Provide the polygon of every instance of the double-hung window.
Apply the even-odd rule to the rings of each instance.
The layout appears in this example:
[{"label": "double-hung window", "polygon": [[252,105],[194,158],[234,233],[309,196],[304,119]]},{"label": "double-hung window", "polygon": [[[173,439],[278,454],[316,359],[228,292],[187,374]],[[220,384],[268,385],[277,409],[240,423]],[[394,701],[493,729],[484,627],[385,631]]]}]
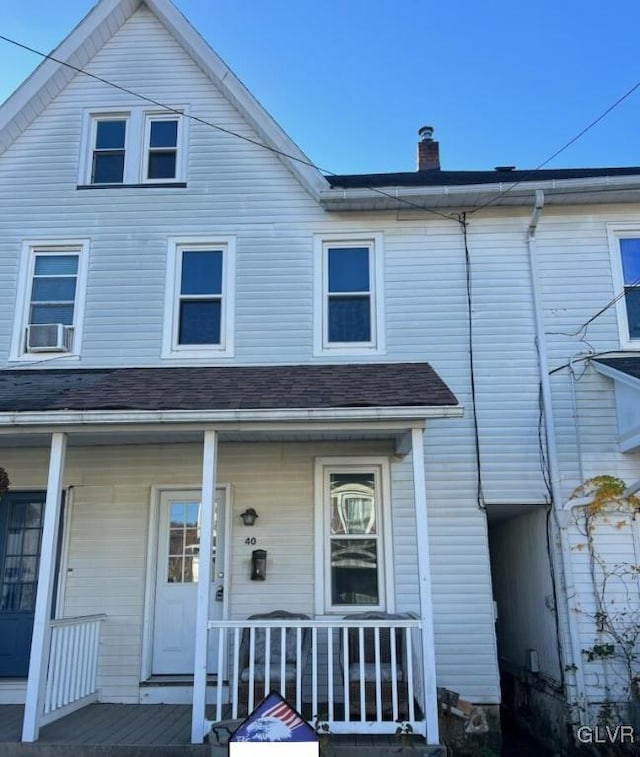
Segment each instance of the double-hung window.
[{"label": "double-hung window", "polygon": [[161,181],[176,180],[179,164],[179,144],[180,120],[174,116],[165,116],[154,115],[147,116],[145,132],[145,156],[144,181]]},{"label": "double-hung window", "polygon": [[621,342],[623,347],[640,348],[640,227],[612,227],[610,231],[612,262],[617,300],[616,304]]},{"label": "double-hung window", "polygon": [[231,355],[233,348],[233,303],[234,239],[227,239],[217,242],[187,242],[174,240],[170,241],[166,310],[167,314],[163,350],[163,357],[198,357],[213,353]]},{"label": "double-hung window", "polygon": [[370,460],[345,464],[333,459],[319,459],[317,463],[317,478],[322,498],[318,511],[322,513],[323,523],[318,530],[322,535],[322,543],[318,545],[317,552],[324,581],[324,589],[318,612],[343,612],[355,609],[369,610],[387,609],[387,590],[385,566],[390,564],[386,553],[391,544],[385,544],[383,527],[386,478],[386,463]]},{"label": "double-hung window", "polygon": [[382,245],[381,234],[369,237],[351,237],[331,239],[318,239],[316,246],[316,309],[320,317],[316,318],[315,352],[350,353],[361,351],[383,352],[384,348],[383,302],[382,291]]},{"label": "double-hung window", "polygon": [[44,244],[25,244],[20,276],[17,315],[12,350],[12,359],[34,359],[56,356],[49,353],[78,353],[84,298],[84,278],[86,269],[87,243],[83,243],[54,245]]},{"label": "double-hung window", "polygon": [[123,184],[124,176],[126,145],[127,118],[123,116],[114,116],[112,117],[99,117],[94,120],[92,133],[93,145],[91,172],[91,184]]},{"label": "double-hung window", "polygon": [[93,187],[138,186],[157,184],[184,184],[186,172],[186,149],[187,125],[184,115],[178,112],[149,112],[139,107],[125,111],[90,112],[86,114],[86,126],[83,140],[79,184],[84,188]]}]

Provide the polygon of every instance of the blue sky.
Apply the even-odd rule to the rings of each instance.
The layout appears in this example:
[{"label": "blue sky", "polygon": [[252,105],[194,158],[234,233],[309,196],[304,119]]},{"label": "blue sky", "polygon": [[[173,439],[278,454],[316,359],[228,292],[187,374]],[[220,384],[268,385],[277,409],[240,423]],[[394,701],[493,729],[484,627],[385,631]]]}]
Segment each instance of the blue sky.
[{"label": "blue sky", "polygon": [[[177,6],[312,160],[323,168],[342,174],[414,170],[417,129],[424,124],[434,125],[443,169],[490,169],[499,164],[530,168],[539,165],[640,80],[640,57],[638,53],[639,0],[538,0],[533,4],[509,0],[452,0],[448,3],[412,0],[174,0]],[[587,134],[549,165],[558,167],[640,165],[640,88]],[[44,51],[51,51],[94,4],[92,0],[3,0],[0,4],[0,32]],[[0,40],[0,100],[4,100],[40,60]]]}]

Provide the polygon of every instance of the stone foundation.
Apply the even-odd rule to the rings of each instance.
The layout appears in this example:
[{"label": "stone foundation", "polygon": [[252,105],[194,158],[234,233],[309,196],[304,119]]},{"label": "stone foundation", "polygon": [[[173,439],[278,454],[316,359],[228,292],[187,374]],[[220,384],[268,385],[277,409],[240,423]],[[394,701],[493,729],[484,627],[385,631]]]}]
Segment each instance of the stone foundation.
[{"label": "stone foundation", "polygon": [[500,757],[502,742],[500,720],[500,705],[469,704],[460,700],[456,707],[442,706],[439,720],[440,724],[440,739],[447,746],[450,757]]}]

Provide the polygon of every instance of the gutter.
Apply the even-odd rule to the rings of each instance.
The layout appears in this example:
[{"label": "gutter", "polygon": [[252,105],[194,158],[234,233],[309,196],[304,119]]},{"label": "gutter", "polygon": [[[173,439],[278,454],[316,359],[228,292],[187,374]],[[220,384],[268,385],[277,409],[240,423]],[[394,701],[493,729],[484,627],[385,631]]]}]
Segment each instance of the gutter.
[{"label": "gutter", "polygon": [[574,607],[576,593],[570,556],[571,552],[566,527],[566,512],[562,512],[562,497],[550,379],[546,363],[547,348],[538,278],[536,254],[537,247],[535,235],[544,204],[544,192],[538,189],[535,194],[535,202],[527,233],[527,242],[531,277],[536,339],[540,377],[544,421],[552,500],[551,506],[556,533],[554,541],[558,548],[551,553],[557,572],[561,579],[560,586],[563,596],[556,609],[559,616],[559,627],[567,629],[568,643],[561,644],[566,685],[566,694],[570,709],[572,724],[586,725],[586,700],[584,676],[581,663],[582,657],[576,611]]},{"label": "gutter", "polygon": [[519,180],[486,184],[416,186],[383,186],[352,188],[335,188],[324,190],[319,193],[320,204],[327,210],[347,210],[357,204],[357,209],[411,209],[404,201],[420,201],[423,208],[445,208],[474,207],[484,205],[491,199],[491,206],[530,206],[531,190],[545,192],[547,204],[569,205],[610,202],[621,202],[620,198],[612,195],[616,192],[636,193],[623,201],[634,202],[640,199],[640,177],[636,175],[624,176],[605,176],[575,179]]},{"label": "gutter", "polygon": [[118,425],[149,424],[194,424],[200,427],[209,424],[295,422],[417,421],[435,418],[458,417],[463,416],[463,407],[447,405],[438,407],[428,406],[404,407],[344,408],[308,408],[288,410],[278,409],[199,410],[77,410],[31,411],[0,413],[0,430],[14,430],[18,427],[57,427],[70,425],[81,426],[93,424],[113,426]]}]

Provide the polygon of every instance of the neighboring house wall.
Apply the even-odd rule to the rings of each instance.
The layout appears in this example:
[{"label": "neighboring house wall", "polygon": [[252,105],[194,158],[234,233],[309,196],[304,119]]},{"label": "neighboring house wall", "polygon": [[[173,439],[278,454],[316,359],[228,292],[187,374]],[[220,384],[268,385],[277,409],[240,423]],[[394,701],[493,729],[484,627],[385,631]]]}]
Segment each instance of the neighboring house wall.
[{"label": "neighboring house wall", "polygon": [[519,672],[523,669],[532,669],[528,649],[536,652],[539,670],[543,675],[556,681],[561,680],[556,628],[554,617],[554,592],[551,577],[550,557],[543,548],[547,539],[547,508],[540,507],[494,525],[490,532],[490,541],[494,594],[499,606],[497,622],[497,631],[500,641],[498,650],[501,662],[508,670]]},{"label": "neighboring house wall", "polygon": [[[615,352],[621,348],[618,318],[612,301],[622,293],[615,283],[608,230],[611,225],[632,224],[638,217],[637,206],[610,206],[543,209],[536,232],[536,254],[547,347],[546,369],[550,374],[562,500],[555,504],[560,511],[576,487],[591,476],[616,475],[630,483],[640,478],[640,454],[619,452],[614,383],[597,372],[587,357],[589,353]],[[555,622],[548,608],[551,589],[548,563],[545,515],[542,509],[491,526],[490,537],[494,589],[499,615],[497,627],[502,668],[510,685],[504,700],[523,711],[539,732],[550,731],[563,717],[559,684],[562,679],[554,646]],[[611,640],[597,628],[598,594],[602,592],[602,575],[594,577],[585,525],[578,517],[570,517],[567,532],[574,585],[568,589],[578,632],[577,648],[584,651]],[[536,364],[533,322],[525,326],[524,343],[515,341],[511,366],[514,371],[513,393],[518,402],[527,397],[530,415],[527,453],[533,470],[541,470],[540,449],[545,435],[536,443],[541,416],[537,396],[540,378],[530,367]],[[600,556],[609,571],[635,567],[640,555],[636,524],[620,514],[598,523],[594,539]],[[619,661],[589,660],[585,651],[578,661],[584,671],[586,696],[592,706],[584,716],[589,723],[596,723],[604,700],[623,701],[627,699]],[[484,353],[479,347],[477,389],[484,397],[490,390],[490,372],[481,373],[485,361],[497,368],[508,355],[488,346]],[[633,616],[638,610],[637,582],[631,577],[629,588],[614,578],[616,610],[624,605]],[[521,269],[523,282],[514,274],[510,280],[521,288],[520,307],[530,298],[531,277],[527,266]],[[520,240],[504,257],[513,268],[513,257],[526,259],[526,226],[523,222]],[[484,478],[491,481],[491,445],[481,431]],[[507,486],[502,492],[526,503],[533,489],[524,479],[522,488]],[[493,321],[485,326],[500,336],[503,298],[493,302]],[[528,672],[527,650],[534,648],[538,653],[541,676]],[[479,417],[491,429],[500,416],[495,410]],[[496,432],[508,440],[510,423],[505,415]],[[567,602],[567,593],[557,575],[558,602]],[[539,489],[540,502],[549,501],[550,494],[543,488]],[[567,628],[560,624],[565,649],[568,644]],[[471,245],[472,262],[478,262]],[[557,739],[565,738],[561,727]],[[602,313],[585,326],[602,309]]]}]

